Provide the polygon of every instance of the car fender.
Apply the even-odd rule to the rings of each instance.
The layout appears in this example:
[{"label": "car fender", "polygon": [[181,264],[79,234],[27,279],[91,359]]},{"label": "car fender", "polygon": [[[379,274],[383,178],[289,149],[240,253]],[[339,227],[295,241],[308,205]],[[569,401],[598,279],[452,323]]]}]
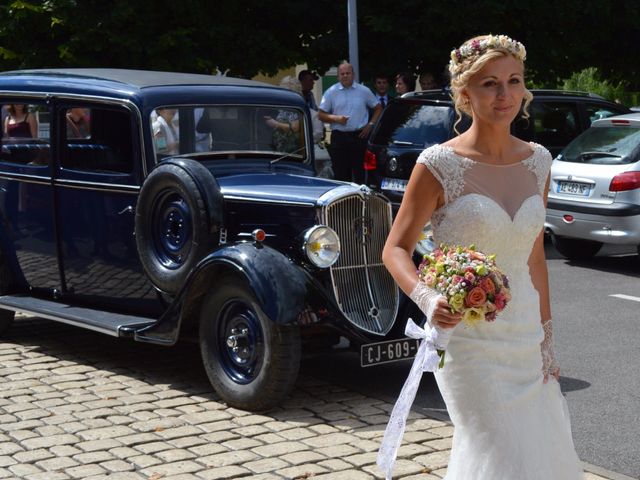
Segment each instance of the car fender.
[{"label": "car fender", "polygon": [[202,298],[212,289],[216,289],[216,281],[227,274],[238,275],[246,281],[254,293],[261,308],[270,320],[279,324],[294,324],[311,294],[323,294],[309,273],[280,252],[272,248],[256,242],[241,242],[219,248],[201,260],[189,276],[182,289],[169,308],[156,324],[146,329],[136,332],[136,340],[155,343],[172,344],[177,341],[181,323],[197,316]]},{"label": "car fender", "polygon": [[204,277],[209,278],[216,278],[221,266],[232,268],[248,282],[265,314],[273,321],[279,324],[293,323],[304,306],[309,285],[312,281],[308,273],[280,252],[272,248],[257,243],[243,242],[220,249],[212,253],[201,261],[195,273],[194,285]]}]

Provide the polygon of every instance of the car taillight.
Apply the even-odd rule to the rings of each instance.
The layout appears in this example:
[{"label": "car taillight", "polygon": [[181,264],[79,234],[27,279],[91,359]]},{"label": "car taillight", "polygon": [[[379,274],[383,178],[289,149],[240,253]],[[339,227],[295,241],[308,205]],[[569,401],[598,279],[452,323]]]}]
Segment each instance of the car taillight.
[{"label": "car taillight", "polygon": [[633,172],[625,172],[615,176],[612,180],[609,187],[609,191],[626,191],[635,189],[640,187],[640,171]]},{"label": "car taillight", "polygon": [[376,170],[377,166],[377,155],[369,150],[366,150],[364,160],[364,170],[370,171],[372,170]]}]

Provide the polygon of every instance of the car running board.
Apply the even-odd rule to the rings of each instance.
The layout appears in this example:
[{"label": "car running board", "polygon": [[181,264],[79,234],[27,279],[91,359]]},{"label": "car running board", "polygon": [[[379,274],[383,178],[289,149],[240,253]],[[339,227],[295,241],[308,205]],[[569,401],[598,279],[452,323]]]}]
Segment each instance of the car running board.
[{"label": "car running board", "polygon": [[157,320],[149,318],[108,312],[93,309],[77,307],[61,303],[36,298],[24,295],[2,295],[0,299],[0,308],[28,314],[92,330],[117,337],[132,337],[136,330],[152,325]]}]

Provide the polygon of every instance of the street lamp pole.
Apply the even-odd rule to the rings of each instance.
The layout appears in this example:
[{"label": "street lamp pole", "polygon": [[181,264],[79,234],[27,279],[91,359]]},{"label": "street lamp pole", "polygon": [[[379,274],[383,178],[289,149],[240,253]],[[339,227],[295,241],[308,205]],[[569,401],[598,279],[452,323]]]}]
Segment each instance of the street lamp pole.
[{"label": "street lamp pole", "polygon": [[354,76],[354,80],[358,82],[359,80],[359,68],[358,45],[357,16],[357,8],[356,4],[357,0],[348,0],[348,27],[349,49],[349,61],[353,67]]}]

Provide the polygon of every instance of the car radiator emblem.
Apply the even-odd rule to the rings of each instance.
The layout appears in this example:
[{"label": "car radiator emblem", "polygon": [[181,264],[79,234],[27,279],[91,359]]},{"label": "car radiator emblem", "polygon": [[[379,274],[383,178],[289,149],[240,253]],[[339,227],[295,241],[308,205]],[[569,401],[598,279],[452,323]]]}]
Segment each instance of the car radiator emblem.
[{"label": "car radiator emblem", "polygon": [[363,217],[357,217],[353,222],[353,229],[355,233],[357,238],[365,241],[371,235],[372,231],[372,221],[371,217],[361,216]]}]

